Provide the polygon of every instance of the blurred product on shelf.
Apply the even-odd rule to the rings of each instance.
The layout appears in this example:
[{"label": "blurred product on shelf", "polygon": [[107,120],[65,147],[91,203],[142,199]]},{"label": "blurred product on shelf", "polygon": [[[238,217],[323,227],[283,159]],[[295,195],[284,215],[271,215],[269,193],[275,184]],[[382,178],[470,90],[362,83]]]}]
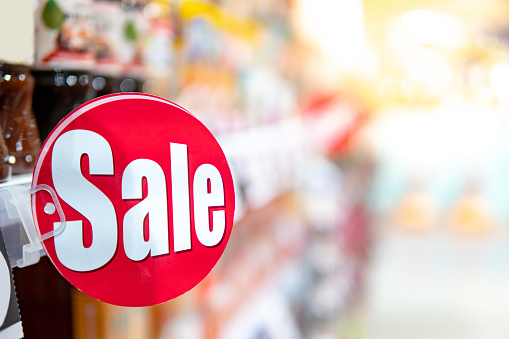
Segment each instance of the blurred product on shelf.
[{"label": "blurred product on shelf", "polygon": [[450,216],[450,225],[453,231],[460,235],[481,238],[493,231],[493,217],[488,205],[482,195],[481,190],[483,187],[481,178],[466,177],[463,191],[454,204],[451,209]]},{"label": "blurred product on shelf", "polygon": [[154,329],[152,323],[156,321],[153,317],[153,308],[143,307],[137,307],[133,308],[116,306],[101,302],[73,288],[71,295],[72,297],[74,339],[87,339],[92,338],[115,339],[151,339],[157,337],[153,334]]},{"label": "blurred product on shelf", "polygon": [[394,212],[394,224],[398,227],[408,230],[418,232],[427,231],[436,226],[437,216],[436,206],[426,190],[428,188],[424,178],[413,178],[408,185],[407,190],[403,195]]},{"label": "blurred product on shelf", "polygon": [[370,256],[372,237],[371,221],[366,206],[369,183],[374,169],[369,158],[364,159],[365,155],[361,155],[361,159],[352,160],[340,159],[341,166],[322,156],[313,157],[306,173],[305,184],[300,191],[304,199],[303,206],[306,212],[306,219],[313,231],[309,235],[306,252],[306,263],[310,268],[310,278],[305,292],[301,298],[302,315],[304,319],[303,336],[307,338],[334,337],[338,335],[352,335],[338,328],[353,326],[348,323],[352,313],[360,303],[365,283],[365,272]]},{"label": "blurred product on shelf", "polygon": [[367,110],[352,94],[330,92],[330,93],[319,91],[309,95],[303,108],[303,118],[304,122],[307,126],[308,137],[316,151],[325,154],[333,158],[339,157],[351,151],[352,140],[356,134],[363,125],[366,119]]},{"label": "blurred product on shelf", "polygon": [[174,49],[174,32],[171,2],[164,0],[142,1],[136,0],[94,0],[94,47],[95,59],[94,76],[92,83],[95,97],[108,94],[122,92],[145,92],[169,99],[174,91],[175,93],[177,82],[174,77],[175,60]]},{"label": "blurred product on shelf", "polygon": [[94,61],[92,41],[93,35],[92,10],[93,0],[71,0],[67,1],[55,0],[39,0],[35,13],[36,41],[35,48],[35,62],[33,74],[35,78],[35,85],[33,103],[34,111],[41,137],[44,140],[61,119],[74,109],[89,99]]},{"label": "blurred product on shelf", "polygon": [[214,132],[228,132],[253,126],[274,123],[298,114],[298,101],[296,89],[281,65],[287,49],[288,39],[284,24],[276,25],[268,24],[277,19],[267,15],[262,21],[257,21],[255,13],[248,13],[244,16],[237,16],[228,10],[216,4],[204,2],[187,0],[181,4],[182,33],[179,68],[181,84],[177,97],[177,101],[192,111]]},{"label": "blurred product on shelf", "polygon": [[[240,131],[220,134],[218,140],[230,164],[236,187],[236,209],[235,216],[237,221],[241,219],[244,213],[250,210],[256,210],[263,207],[278,197],[297,188],[302,177],[302,172],[305,167],[305,148],[301,139],[302,127],[297,119],[292,121],[284,121],[277,124],[264,125],[245,129]],[[249,148],[250,152],[245,151]]]},{"label": "blurred product on shelf", "polygon": [[143,88],[146,81],[146,71],[145,56],[149,23],[144,14],[144,8],[146,4],[146,0],[121,0],[124,16],[122,40],[121,41],[121,51],[123,68],[120,83],[120,92],[143,92]]},{"label": "blurred product on shelf", "polygon": [[175,20],[174,13],[176,9],[169,0],[152,0],[145,6],[144,15],[148,22],[147,36],[144,57],[146,67],[145,72],[148,80],[143,91],[166,98],[172,97],[177,89],[177,82],[175,71],[176,62],[175,47]]},{"label": "blurred product on shelf", "polygon": [[1,135],[0,180],[7,180],[11,171],[11,164],[13,174],[27,173],[32,171],[41,146],[39,134],[32,109],[32,100],[34,85],[34,79],[30,72],[34,59],[34,39],[33,9],[31,1],[21,1],[13,3],[4,3],[0,5],[0,13],[12,13],[0,21],[0,28],[1,32],[8,32],[14,29],[19,32],[19,37],[14,38],[5,34],[0,34],[0,44],[5,47],[0,51],[0,121],[2,136]]},{"label": "blurred product on shelf", "polygon": [[95,59],[94,73],[92,83],[92,87],[95,92],[95,97],[120,92],[120,76],[122,72],[122,53],[121,44],[123,40],[124,28],[124,20],[123,12],[120,0],[95,0],[93,4],[94,36],[93,34],[93,47]]}]

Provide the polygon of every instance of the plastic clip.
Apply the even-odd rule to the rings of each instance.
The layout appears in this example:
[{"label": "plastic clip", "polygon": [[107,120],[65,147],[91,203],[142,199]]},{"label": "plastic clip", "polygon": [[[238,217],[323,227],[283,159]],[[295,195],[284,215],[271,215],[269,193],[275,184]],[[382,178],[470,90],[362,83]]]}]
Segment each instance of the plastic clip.
[{"label": "plastic clip", "polygon": [[[28,238],[29,243],[22,245],[22,258],[16,260],[17,267],[23,267],[37,263],[40,259],[42,248],[42,242],[63,232],[65,228],[65,216],[55,192],[49,185],[38,185],[29,189],[22,186],[13,186],[4,188],[11,193],[12,199],[9,200],[16,208],[21,222]],[[31,195],[36,193],[42,190],[47,191],[52,198],[53,204],[49,203],[45,206],[46,213],[53,214],[56,210],[60,218],[60,225],[54,230],[41,235],[38,234],[32,217],[31,202]]]}]

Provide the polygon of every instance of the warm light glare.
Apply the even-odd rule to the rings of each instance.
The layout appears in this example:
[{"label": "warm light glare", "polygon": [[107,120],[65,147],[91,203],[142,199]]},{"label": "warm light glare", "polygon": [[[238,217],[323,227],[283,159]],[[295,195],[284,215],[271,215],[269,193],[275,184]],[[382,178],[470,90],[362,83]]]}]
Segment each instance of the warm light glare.
[{"label": "warm light glare", "polygon": [[458,20],[453,16],[442,13],[421,9],[415,9],[405,13],[402,18],[402,27],[411,39],[416,42],[421,44],[438,45],[453,47],[458,45],[462,39],[462,27]]},{"label": "warm light glare", "polygon": [[363,10],[362,1],[358,0],[300,0],[298,4],[298,24],[303,33],[309,40],[314,42],[326,56],[340,64],[343,63],[350,64],[358,58],[361,49],[363,45]]},{"label": "warm light glare", "polygon": [[146,5],[143,10],[144,16],[149,19],[151,19],[155,18],[159,16],[161,12],[161,7],[156,3],[150,3]]},{"label": "warm light glare", "polygon": [[492,86],[496,92],[505,92],[509,95],[509,64],[495,64],[491,69],[489,75],[490,82]]}]

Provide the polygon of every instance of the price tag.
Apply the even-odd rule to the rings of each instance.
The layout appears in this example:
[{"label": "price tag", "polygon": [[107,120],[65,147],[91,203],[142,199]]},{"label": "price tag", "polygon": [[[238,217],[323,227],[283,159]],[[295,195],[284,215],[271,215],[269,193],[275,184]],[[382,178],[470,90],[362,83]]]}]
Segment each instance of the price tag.
[{"label": "price tag", "polygon": [[[44,184],[51,186],[56,191],[66,218],[66,225],[62,233],[43,242],[46,253],[59,271],[69,282],[82,291],[102,301],[123,306],[146,306],[164,302],[183,294],[201,281],[210,271],[223,253],[232,229],[235,197],[231,173],[224,154],[216,140],[204,125],[184,109],[164,99],[144,94],[115,94],[96,99],[79,107],[61,121],[49,136],[43,146],[34,170],[33,186]],[[32,197],[32,210],[36,226],[41,235],[59,228],[59,219],[52,206],[50,196],[42,193]]]},{"label": "price tag", "polygon": [[0,231],[0,251],[2,255],[0,259],[0,335],[0,339],[9,339],[22,338],[23,334],[17,299],[14,286],[13,278],[6,249],[3,238]]}]

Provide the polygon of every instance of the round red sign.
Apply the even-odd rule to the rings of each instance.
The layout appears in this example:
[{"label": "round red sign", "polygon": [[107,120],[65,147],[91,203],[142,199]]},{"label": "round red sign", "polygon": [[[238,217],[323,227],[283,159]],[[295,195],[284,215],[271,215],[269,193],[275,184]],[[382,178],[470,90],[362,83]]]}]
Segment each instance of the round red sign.
[{"label": "round red sign", "polygon": [[[149,95],[128,93],[110,95],[93,100],[77,108],[57,125],[44,143],[34,170],[33,187],[43,184],[49,185],[56,191],[66,219],[64,230],[42,243],[47,254],[60,273],[72,284],[85,293],[102,301],[123,306],[146,306],[165,302],[186,292],[199,283],[210,271],[223,253],[232,229],[234,210],[234,188],[229,166],[217,141],[204,125],[184,109],[166,100]],[[39,193],[32,197],[32,210],[36,226],[41,234],[59,229],[60,223],[49,194]]]}]

